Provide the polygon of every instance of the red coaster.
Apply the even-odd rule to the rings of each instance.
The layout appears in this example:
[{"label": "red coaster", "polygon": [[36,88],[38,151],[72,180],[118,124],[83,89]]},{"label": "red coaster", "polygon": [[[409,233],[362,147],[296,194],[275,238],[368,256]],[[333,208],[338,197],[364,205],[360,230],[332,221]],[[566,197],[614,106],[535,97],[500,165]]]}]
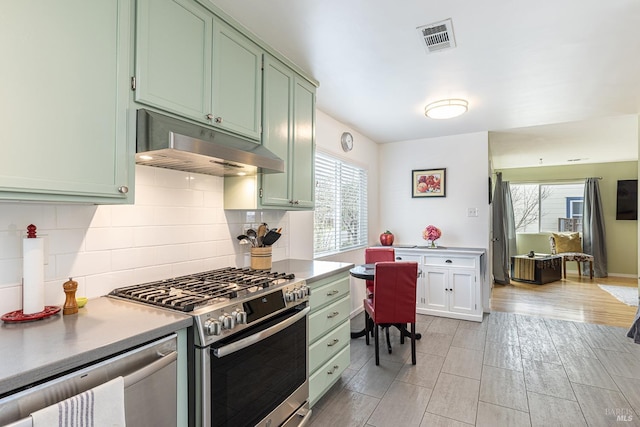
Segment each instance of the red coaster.
[{"label": "red coaster", "polygon": [[60,311],[60,307],[56,306],[45,306],[45,308],[42,312],[27,314],[23,314],[23,310],[18,310],[4,314],[0,319],[1,320],[7,323],[14,323],[34,321],[43,319],[52,316]]}]

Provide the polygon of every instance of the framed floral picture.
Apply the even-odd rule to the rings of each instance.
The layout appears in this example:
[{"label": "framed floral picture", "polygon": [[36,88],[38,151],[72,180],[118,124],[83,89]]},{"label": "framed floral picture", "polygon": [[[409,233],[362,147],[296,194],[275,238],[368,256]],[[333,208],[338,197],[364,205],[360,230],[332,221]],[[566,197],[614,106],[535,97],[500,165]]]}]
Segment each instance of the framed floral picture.
[{"label": "framed floral picture", "polygon": [[446,197],[446,171],[445,167],[440,169],[412,170],[412,198],[431,197]]}]

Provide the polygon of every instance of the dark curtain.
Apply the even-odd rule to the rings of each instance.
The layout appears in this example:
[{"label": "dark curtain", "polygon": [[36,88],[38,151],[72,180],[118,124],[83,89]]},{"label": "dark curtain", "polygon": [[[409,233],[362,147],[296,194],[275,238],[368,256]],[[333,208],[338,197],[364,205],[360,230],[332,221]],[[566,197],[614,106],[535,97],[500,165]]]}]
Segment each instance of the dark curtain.
[{"label": "dark curtain", "polygon": [[492,243],[493,257],[493,270],[494,282],[501,284],[510,284],[510,257],[516,254],[516,242],[515,223],[509,183],[502,181],[502,173],[498,172],[497,175],[492,205],[493,237]]},{"label": "dark curtain", "polygon": [[[607,277],[608,273],[607,268],[607,254],[605,240],[606,234],[603,210],[598,178],[587,178],[585,182],[582,229],[583,247],[584,252],[594,256],[594,277]],[[589,274],[587,265],[583,265],[583,274]]]}]

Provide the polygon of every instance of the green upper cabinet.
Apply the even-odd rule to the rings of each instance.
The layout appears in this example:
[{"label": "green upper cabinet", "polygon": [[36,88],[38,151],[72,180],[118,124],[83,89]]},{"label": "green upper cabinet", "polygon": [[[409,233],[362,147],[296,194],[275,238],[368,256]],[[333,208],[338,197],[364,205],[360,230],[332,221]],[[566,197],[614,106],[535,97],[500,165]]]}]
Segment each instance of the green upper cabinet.
[{"label": "green upper cabinet", "polygon": [[261,115],[262,50],[246,37],[215,17],[213,13],[191,0],[137,0],[136,60],[136,80],[135,101],[260,141]]},{"label": "green upper cabinet", "polygon": [[213,76],[212,114],[214,125],[260,141],[261,125],[262,85],[262,51],[252,42],[244,36],[221,21],[216,19],[214,26]]},{"label": "green upper cabinet", "polygon": [[285,162],[285,173],[263,174],[258,176],[234,177],[225,177],[224,188],[224,209],[246,209],[310,210],[314,208],[315,105],[315,87],[277,59],[265,54],[263,77],[263,127],[262,144]]},{"label": "green upper cabinet", "polygon": [[288,209],[314,209],[314,183],[315,125],[315,87],[278,61],[267,56],[265,60],[264,73],[264,126],[263,145],[284,160],[286,169],[284,174],[266,174],[262,176],[261,183],[262,195],[260,203],[263,207],[284,207]]},{"label": "green upper cabinet", "polygon": [[292,198],[290,177],[290,146],[293,140],[292,106],[293,102],[294,72],[277,61],[266,56],[264,67],[264,118],[263,145],[285,161],[285,173],[263,174],[261,181],[262,191],[261,204],[265,206],[290,206]]},{"label": "green upper cabinet", "polygon": [[2,127],[0,166],[0,199],[102,203],[132,203],[134,166],[134,139],[128,138],[129,66],[131,23],[131,5],[129,0],[59,0],[54,2],[43,0],[4,1],[0,15],[0,48],[3,64],[0,68],[0,123]]},{"label": "green upper cabinet", "polygon": [[293,121],[293,138],[294,142],[290,156],[291,166],[290,170],[292,183],[292,199],[295,206],[301,208],[314,208],[315,184],[314,180],[315,148],[315,87],[302,78],[296,77],[294,88]]},{"label": "green upper cabinet", "polygon": [[136,79],[135,100],[140,102],[202,122],[208,122],[207,116],[210,112],[211,104],[211,71],[213,20],[210,12],[190,0],[137,0],[136,53]]}]

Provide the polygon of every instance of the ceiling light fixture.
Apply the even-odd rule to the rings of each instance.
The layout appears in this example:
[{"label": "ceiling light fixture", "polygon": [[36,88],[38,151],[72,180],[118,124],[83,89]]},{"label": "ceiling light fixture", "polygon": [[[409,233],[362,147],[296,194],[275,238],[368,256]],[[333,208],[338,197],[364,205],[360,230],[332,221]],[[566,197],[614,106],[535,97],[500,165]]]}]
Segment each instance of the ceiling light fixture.
[{"label": "ceiling light fixture", "polygon": [[428,104],[425,108],[425,115],[430,118],[437,119],[447,119],[459,116],[465,113],[468,109],[468,101],[461,99],[445,99]]}]

